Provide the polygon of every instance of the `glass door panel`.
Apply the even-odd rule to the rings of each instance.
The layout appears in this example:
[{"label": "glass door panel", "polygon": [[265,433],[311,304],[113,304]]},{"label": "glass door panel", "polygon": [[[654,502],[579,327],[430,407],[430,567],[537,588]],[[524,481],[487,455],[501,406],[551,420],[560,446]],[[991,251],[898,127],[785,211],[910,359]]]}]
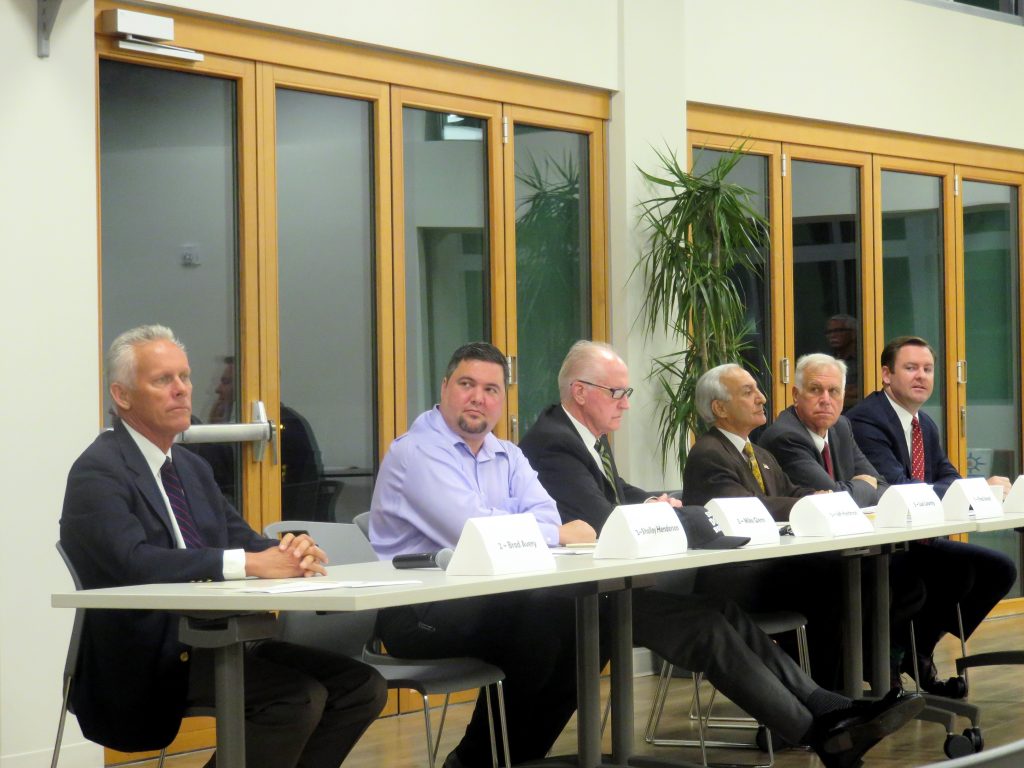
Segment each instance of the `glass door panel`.
[{"label": "glass door panel", "polygon": [[[141,324],[160,323],[171,327],[187,348],[193,375],[193,422],[232,422],[249,419],[238,406],[239,376],[239,233],[237,167],[236,81],[103,59],[99,65],[103,344],[105,349],[120,332]],[[237,444],[188,445],[209,460],[222,491],[241,510],[240,451]],[[105,411],[110,409],[109,395],[105,395]]]},{"label": "glass door panel", "polygon": [[821,351],[831,354],[847,363],[847,374],[845,409],[857,402],[861,391],[860,362],[862,358],[860,333],[861,281],[861,218],[858,168],[819,162],[794,160],[792,164],[792,245],[794,306],[799,308],[793,319],[796,357]]},{"label": "glass door panel", "polygon": [[901,335],[917,335],[927,340],[936,352],[936,371],[933,395],[922,409],[938,423],[941,435],[945,428],[945,345],[944,224],[942,204],[942,178],[912,173],[884,170],[881,174],[882,208],[882,265],[885,341]]},{"label": "glass door panel", "polygon": [[441,379],[451,353],[464,342],[491,339],[489,196],[487,120],[477,117],[410,107],[402,108],[404,195],[404,248],[406,335],[407,418],[409,422],[439,400]]},{"label": "glass door panel", "polygon": [[[769,246],[762,246],[755,260],[761,267],[756,273],[746,270],[737,271],[734,277],[738,284],[746,306],[747,320],[752,330],[749,339],[750,345],[744,356],[744,363],[755,376],[761,390],[767,399],[766,412],[770,414],[774,413],[771,322],[771,295],[766,274],[769,255]],[[728,175],[728,181],[738,184],[755,193],[750,198],[750,205],[766,219],[770,219],[769,157],[757,154],[745,154]],[[706,172],[728,153],[720,150],[694,147],[692,173],[697,174]]]},{"label": "glass door panel", "polygon": [[276,155],[281,434],[281,519],[308,519],[346,522],[369,507],[377,450],[375,330],[373,155],[372,106],[366,101],[284,88],[276,89]]},{"label": "glass door panel", "polygon": [[[967,418],[967,476],[1002,475],[1014,479],[1021,473],[1020,354],[1018,248],[1019,239],[1018,190],[1016,186],[965,180],[962,189],[963,258]],[[1018,534],[1011,530],[970,536],[971,542],[999,549],[1014,558],[1020,571],[1021,545]],[[1019,578],[1009,596],[1021,596]]]},{"label": "glass door panel", "polygon": [[576,340],[591,337],[591,280],[589,148],[587,135],[516,123],[514,130],[515,174],[516,312],[518,349],[518,434],[525,434],[544,407],[559,400],[556,374],[567,351]]}]

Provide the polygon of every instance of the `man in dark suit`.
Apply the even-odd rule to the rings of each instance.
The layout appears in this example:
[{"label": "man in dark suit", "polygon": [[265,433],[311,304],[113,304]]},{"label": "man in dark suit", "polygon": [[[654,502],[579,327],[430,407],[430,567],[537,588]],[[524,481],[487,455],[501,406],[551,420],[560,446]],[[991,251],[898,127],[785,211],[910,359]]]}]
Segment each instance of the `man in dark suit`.
[{"label": "man in dark suit", "polygon": [[781,413],[760,437],[759,444],[776,458],[791,481],[799,485],[821,490],[848,492],[860,507],[874,506],[888,485],[858,448],[847,419],[841,415],[846,383],[846,366],[842,361],[825,354],[803,355],[796,363],[793,391],[794,404]]},{"label": "man in dark suit", "polygon": [[[791,742],[810,743],[828,766],[852,766],[886,732],[892,732],[918,704],[890,697],[870,710],[856,707],[847,699],[822,689],[806,676],[736,604],[712,596],[668,593],[658,588],[634,591],[633,608],[634,639],[682,668],[705,672],[709,680],[732,700]],[[607,437],[619,428],[632,392],[627,366],[607,344],[580,340],[569,350],[558,376],[561,402],[545,409],[519,445],[556,503],[563,522],[583,519],[599,532],[616,505],[665,500],[678,508],[680,501],[659,493],[649,493],[620,478]],[[691,507],[679,512],[685,527],[691,515],[707,523],[706,510]],[[843,729],[850,732],[849,746],[831,750],[828,743]],[[880,729],[884,719],[893,727]]]},{"label": "man in dark suit", "polygon": [[[751,374],[736,364],[725,364],[707,371],[698,381],[695,394],[695,409],[709,428],[691,447],[685,466],[683,496],[686,504],[705,504],[713,498],[754,496],[761,500],[776,520],[788,520],[790,510],[799,498],[819,491],[792,482],[770,452],[749,442],[749,434],[766,422],[765,399]],[[809,621],[808,640],[813,678],[825,688],[836,689],[841,686],[840,623],[841,563],[836,553],[780,559],[701,569],[697,584],[699,592],[728,596],[749,611],[797,610],[805,615]]]},{"label": "man in dark suit", "polygon": [[688,453],[684,473],[683,501],[688,504],[704,505],[713,498],[755,496],[761,500],[776,520],[788,520],[789,512],[798,498],[813,493],[814,489],[793,484],[770,453],[750,443],[749,436],[754,429],[766,423],[764,407],[766,400],[753,377],[738,364],[725,364],[709,370],[697,381],[695,408],[710,430],[698,438]]},{"label": "man in dark suit", "polygon": [[[848,413],[856,441],[868,460],[890,484],[929,482],[940,497],[960,475],[944,453],[937,424],[921,409],[933,392],[936,360],[929,344],[919,337],[903,336],[891,340],[883,350],[880,359],[883,389],[868,396]],[[1016,567],[1008,556],[985,547],[939,538],[912,543],[907,553],[893,559],[894,580],[918,577],[924,583],[926,597],[923,608],[914,618],[920,668],[914,671],[910,653],[905,653],[898,669],[912,674],[926,691],[958,698],[967,692],[959,677],[940,682],[932,658],[933,648],[946,632],[958,632],[956,609],[959,603],[965,636],[969,636],[1011,587],[1016,579]],[[894,645],[909,650],[909,637],[893,634]],[[988,483],[1009,490],[1008,478],[990,477]]]},{"label": "man in dark suit", "polygon": [[[272,578],[323,575],[326,556],[307,535],[287,535],[279,542],[258,536],[220,493],[208,463],[172,443],[190,424],[192,384],[186,352],[168,328],[146,325],[119,335],[109,350],[106,370],[118,416],[113,430],[102,433],[76,461],[70,471],[60,525],[60,538],[86,589],[149,583],[222,580],[250,576]],[[164,748],[175,736],[186,705],[213,704],[212,654],[179,643],[176,617],[162,612],[89,610],[86,616],[72,704],[84,734],[94,741],[124,751]],[[247,647],[244,666],[247,766],[281,767],[298,765],[336,768],[383,706],[387,689],[378,672],[350,658],[266,640]]]}]

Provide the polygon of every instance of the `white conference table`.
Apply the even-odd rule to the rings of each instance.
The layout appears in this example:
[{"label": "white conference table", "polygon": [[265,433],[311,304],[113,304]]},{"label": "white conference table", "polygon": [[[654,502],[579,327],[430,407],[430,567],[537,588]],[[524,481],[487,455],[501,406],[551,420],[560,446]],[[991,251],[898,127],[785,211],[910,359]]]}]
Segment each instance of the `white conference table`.
[{"label": "white conference table", "polygon": [[[612,765],[627,765],[633,753],[632,644],[630,588],[650,586],[656,574],[683,569],[836,551],[849,555],[844,575],[844,597],[848,619],[844,632],[846,680],[863,680],[860,560],[870,555],[875,561],[875,664],[870,678],[874,691],[885,691],[888,681],[888,577],[886,547],[907,541],[979,530],[975,521],[957,521],[924,527],[888,529],[834,539],[784,536],[780,543],[727,550],[693,550],[677,555],[635,560],[594,560],[591,554],[557,556],[555,570],[498,576],[453,576],[436,569],[397,571],[388,561],[328,567],[330,581],[397,581],[415,578],[419,584],[267,594],[240,591],[240,586],[271,586],[275,581],[220,583],[153,584],[52,594],[53,607],[82,609],[161,610],[182,613],[179,635],[186,644],[215,649],[218,762],[226,768],[244,768],[244,727],[242,643],[274,635],[274,610],[361,611],[522,590],[559,587],[574,589],[577,621],[578,735],[578,765],[585,768],[602,765],[600,734],[599,594],[609,593],[612,607]],[[1024,516],[999,519],[1004,528],[1024,524]]]}]

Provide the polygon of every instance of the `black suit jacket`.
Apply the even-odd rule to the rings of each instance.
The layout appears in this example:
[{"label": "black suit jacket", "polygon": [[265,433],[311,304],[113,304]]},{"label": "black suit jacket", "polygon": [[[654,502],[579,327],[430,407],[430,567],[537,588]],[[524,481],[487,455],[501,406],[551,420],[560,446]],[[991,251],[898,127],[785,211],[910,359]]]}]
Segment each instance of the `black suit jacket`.
[{"label": "black suit jacket", "polygon": [[[848,416],[857,444],[871,463],[891,485],[916,482],[911,476],[911,460],[904,431],[896,412],[883,391],[880,390],[870,395],[849,411]],[[933,484],[935,493],[941,498],[953,481],[960,478],[960,474],[948,459],[942,445],[937,424],[924,412],[918,411],[924,446],[925,483]]]},{"label": "black suit jacket", "polygon": [[[797,415],[794,407],[790,406],[777,417],[761,436],[758,444],[774,456],[793,483],[821,490],[847,491],[860,507],[874,506],[888,485],[858,448],[849,422],[843,415],[828,431],[827,438],[835,479],[828,475],[822,457],[806,428]],[[870,475],[879,480],[877,490],[865,481],[851,479],[857,475]]]},{"label": "black suit jacket", "polygon": [[[155,480],[140,450],[120,422],[112,431],[103,432],[75,462],[69,474],[60,526],[60,539],[85,588],[223,579],[223,550],[234,547],[257,552],[276,543],[255,533],[220,493],[209,465],[196,455],[175,445],[171,456],[205,547],[201,549],[176,549],[167,510]],[[179,727],[187,693],[189,648],[177,641],[177,618],[162,612],[89,610],[86,614],[77,672],[72,688],[72,707],[86,738],[125,752],[161,748],[171,742]]]},{"label": "black suit jacket", "polygon": [[712,498],[757,496],[761,500],[774,518],[781,521],[788,520],[790,510],[798,498],[814,492],[813,488],[798,486],[791,482],[771,453],[755,445],[754,451],[766,487],[764,492],[760,489],[745,458],[716,427],[697,439],[688,454],[684,470],[683,504],[705,506]]},{"label": "black suit jacket", "polygon": [[[596,463],[560,403],[546,408],[518,445],[539,477],[540,482],[556,502],[563,523],[580,518],[590,524],[598,533],[616,505],[615,496],[611,484]],[[622,504],[642,503],[651,494],[627,483],[619,475],[612,456],[612,463]],[[602,436],[602,440],[607,444],[607,438]]]}]

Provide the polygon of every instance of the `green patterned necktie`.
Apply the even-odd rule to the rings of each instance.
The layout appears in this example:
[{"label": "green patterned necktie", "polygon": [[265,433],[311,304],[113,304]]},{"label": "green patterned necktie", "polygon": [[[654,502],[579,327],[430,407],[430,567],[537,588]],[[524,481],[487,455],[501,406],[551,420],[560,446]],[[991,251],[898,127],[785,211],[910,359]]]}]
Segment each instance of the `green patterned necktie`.
[{"label": "green patterned necktie", "polygon": [[594,446],[600,458],[605,476],[611,484],[615,498],[616,503],[621,503],[619,496],[615,475],[613,470],[612,459],[610,451],[606,444],[599,438]]}]

